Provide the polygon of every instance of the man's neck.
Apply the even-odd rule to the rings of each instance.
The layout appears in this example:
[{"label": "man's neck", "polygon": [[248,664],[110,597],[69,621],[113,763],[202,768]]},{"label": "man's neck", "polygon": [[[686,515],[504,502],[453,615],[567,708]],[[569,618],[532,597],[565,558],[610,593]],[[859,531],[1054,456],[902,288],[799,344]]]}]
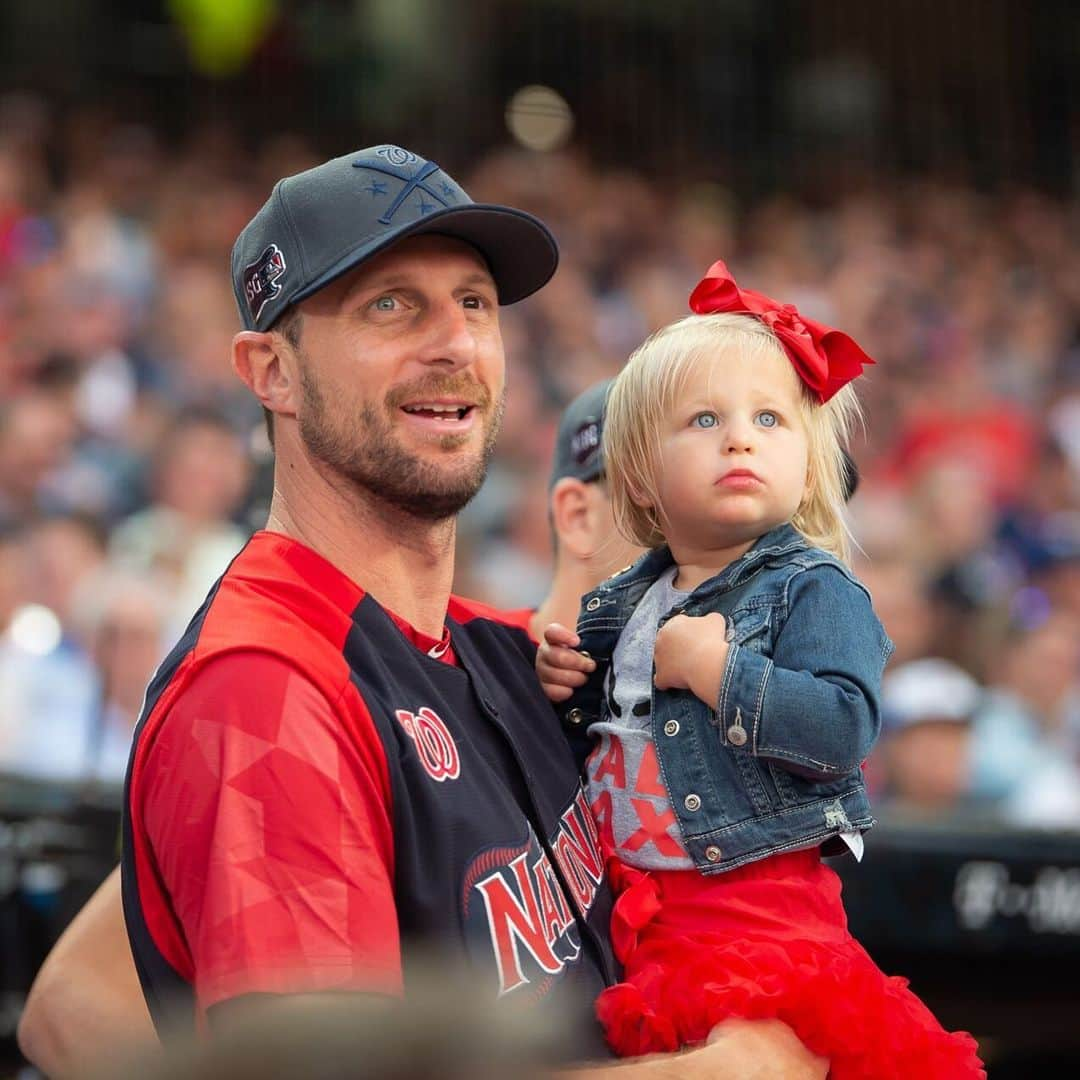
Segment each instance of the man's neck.
[{"label": "man's neck", "polygon": [[442,636],[454,569],[455,520],[431,522],[391,507],[344,481],[334,483],[305,459],[279,462],[275,471],[275,487],[266,529],[292,537],[319,553],[376,600],[418,630],[436,639]]}]

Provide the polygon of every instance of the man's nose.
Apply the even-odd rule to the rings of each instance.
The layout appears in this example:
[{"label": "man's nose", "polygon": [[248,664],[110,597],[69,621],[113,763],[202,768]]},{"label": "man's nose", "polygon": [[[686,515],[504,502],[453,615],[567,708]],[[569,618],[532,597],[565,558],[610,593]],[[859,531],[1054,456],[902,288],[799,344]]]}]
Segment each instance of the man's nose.
[{"label": "man's nose", "polygon": [[476,359],[477,341],[465,311],[458,302],[454,301],[431,310],[429,332],[421,357],[422,361],[428,364],[456,369],[470,364]]}]

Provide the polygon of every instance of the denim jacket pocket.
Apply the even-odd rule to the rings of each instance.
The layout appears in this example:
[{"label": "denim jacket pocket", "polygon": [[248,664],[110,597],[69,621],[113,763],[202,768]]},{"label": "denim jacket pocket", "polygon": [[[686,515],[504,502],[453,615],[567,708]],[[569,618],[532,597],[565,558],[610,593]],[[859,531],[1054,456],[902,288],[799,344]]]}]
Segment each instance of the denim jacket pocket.
[{"label": "denim jacket pocket", "polygon": [[799,786],[793,776],[781,766],[774,762],[768,762],[767,767],[779,800],[780,804],[787,806],[798,805],[805,796],[804,790],[801,794]]}]

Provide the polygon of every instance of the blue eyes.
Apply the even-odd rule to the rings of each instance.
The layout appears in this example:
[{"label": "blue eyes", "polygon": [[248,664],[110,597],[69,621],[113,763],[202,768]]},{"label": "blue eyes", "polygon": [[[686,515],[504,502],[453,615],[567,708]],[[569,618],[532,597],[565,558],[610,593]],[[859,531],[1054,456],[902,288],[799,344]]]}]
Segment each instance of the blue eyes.
[{"label": "blue eyes", "polygon": [[[371,308],[381,312],[392,312],[398,309],[399,303],[398,298],[390,293],[378,297],[371,302]],[[485,306],[485,301],[481,296],[471,295],[464,298],[463,302],[465,307],[471,310],[479,310]]]},{"label": "blue eyes", "polygon": [[[720,422],[716,412],[706,411],[695,415],[691,421],[691,425],[699,428],[708,429],[716,427]],[[763,410],[756,414],[754,421],[763,428],[769,429],[777,427],[780,422],[779,415],[770,410]]]}]

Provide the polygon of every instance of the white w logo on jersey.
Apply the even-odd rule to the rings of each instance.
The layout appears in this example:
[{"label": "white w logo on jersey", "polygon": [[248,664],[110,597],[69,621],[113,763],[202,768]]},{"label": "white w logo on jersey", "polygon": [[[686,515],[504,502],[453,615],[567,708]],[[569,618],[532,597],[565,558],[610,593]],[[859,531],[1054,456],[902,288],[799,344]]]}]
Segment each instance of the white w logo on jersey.
[{"label": "white w logo on jersey", "polygon": [[415,744],[421,763],[430,776],[438,782],[448,779],[457,779],[460,774],[460,761],[455,742],[442,719],[429,707],[421,707],[416,714],[402,709],[396,710],[395,716]]}]

